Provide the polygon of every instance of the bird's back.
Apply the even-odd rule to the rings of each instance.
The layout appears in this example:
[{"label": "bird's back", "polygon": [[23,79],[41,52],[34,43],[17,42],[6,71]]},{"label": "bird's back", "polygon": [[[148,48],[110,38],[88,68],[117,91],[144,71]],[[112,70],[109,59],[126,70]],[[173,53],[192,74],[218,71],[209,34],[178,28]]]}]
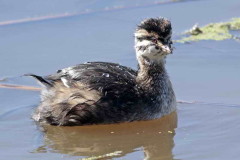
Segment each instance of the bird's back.
[{"label": "bird's back", "polygon": [[112,123],[124,121],[130,121],[134,117],[132,112],[137,108],[133,109],[136,105],[135,101],[139,101],[139,90],[136,84],[136,78],[137,72],[129,68],[114,63],[96,62],[91,62],[82,64],[56,71],[57,73],[43,78],[39,76],[37,79],[44,84],[42,92],[42,102],[33,116],[34,119],[38,121],[44,121],[54,125],[80,125],[102,123]]}]

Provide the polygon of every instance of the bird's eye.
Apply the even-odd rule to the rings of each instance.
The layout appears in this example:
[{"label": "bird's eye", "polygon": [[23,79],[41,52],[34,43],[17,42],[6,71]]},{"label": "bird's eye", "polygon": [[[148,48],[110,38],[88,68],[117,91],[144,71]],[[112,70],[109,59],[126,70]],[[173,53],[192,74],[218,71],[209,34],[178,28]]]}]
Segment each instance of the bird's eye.
[{"label": "bird's eye", "polygon": [[153,38],[152,41],[153,43],[157,43],[158,40],[155,38]]}]

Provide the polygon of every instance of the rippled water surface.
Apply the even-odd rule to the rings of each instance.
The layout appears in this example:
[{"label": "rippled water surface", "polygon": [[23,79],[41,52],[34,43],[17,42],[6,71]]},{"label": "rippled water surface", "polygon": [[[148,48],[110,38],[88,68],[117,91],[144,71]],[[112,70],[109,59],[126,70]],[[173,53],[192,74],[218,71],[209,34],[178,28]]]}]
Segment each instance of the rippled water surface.
[{"label": "rippled water surface", "polygon": [[[108,125],[72,127],[39,126],[29,117],[39,102],[39,91],[18,89],[0,88],[0,159],[37,159],[41,160],[58,159],[69,159],[76,160],[84,158],[101,159],[122,159],[133,160],[138,159],[175,160],[239,160],[240,142],[239,138],[240,128],[240,46],[238,41],[231,40],[219,41],[204,41],[187,44],[176,44],[174,54],[168,57],[167,66],[178,100],[183,100],[194,103],[179,103],[177,112],[158,120]],[[61,68],[88,61],[109,61],[136,68],[136,62],[133,47],[133,32],[137,24],[144,18],[161,16],[168,17],[172,22],[174,39],[178,38],[181,33],[197,23],[203,25],[212,22],[226,21],[233,17],[240,17],[240,2],[236,0],[217,0],[149,1],[137,0],[129,1],[91,0],[85,1],[75,0],[32,1],[28,0],[16,1],[0,0],[0,84],[24,85],[38,87],[34,80],[20,76],[26,73],[34,73],[42,75],[50,74]],[[233,34],[239,35],[239,31]]]}]

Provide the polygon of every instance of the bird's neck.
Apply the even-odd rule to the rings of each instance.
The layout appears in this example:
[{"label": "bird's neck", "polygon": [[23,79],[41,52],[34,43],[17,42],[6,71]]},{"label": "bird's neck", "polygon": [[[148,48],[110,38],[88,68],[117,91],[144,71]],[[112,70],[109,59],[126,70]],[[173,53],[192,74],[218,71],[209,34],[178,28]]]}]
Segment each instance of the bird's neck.
[{"label": "bird's neck", "polygon": [[176,108],[176,100],[174,92],[172,86],[165,68],[165,59],[164,59],[158,63],[144,63],[144,61],[140,61],[139,64],[139,68],[136,80],[138,87],[142,89],[143,93],[143,101],[145,101],[151,108],[155,114],[151,115],[156,118],[157,118],[163,115],[168,114],[175,110]]},{"label": "bird's neck", "polygon": [[160,92],[160,89],[165,85],[163,84],[168,83],[169,80],[168,77],[165,67],[165,59],[162,59],[156,62],[152,62],[148,61],[143,58],[139,59],[138,58],[139,63],[139,67],[137,76],[136,80],[139,86],[145,90],[150,92],[153,91]]}]

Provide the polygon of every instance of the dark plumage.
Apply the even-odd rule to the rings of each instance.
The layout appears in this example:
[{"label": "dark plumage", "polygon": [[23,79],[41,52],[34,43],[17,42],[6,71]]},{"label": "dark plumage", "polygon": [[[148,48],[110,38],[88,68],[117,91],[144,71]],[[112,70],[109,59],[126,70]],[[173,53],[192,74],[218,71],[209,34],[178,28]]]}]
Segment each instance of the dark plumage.
[{"label": "dark plumage", "polygon": [[172,29],[171,24],[172,23],[168,20],[164,18],[151,18],[149,19],[148,19],[144,21],[139,25],[138,26],[137,28],[138,30],[143,29],[149,32],[152,32],[156,33],[161,37],[166,37],[171,34]]},{"label": "dark plumage", "polygon": [[[156,18],[158,19],[149,19],[141,23],[135,33],[136,40],[135,45],[139,67],[138,71],[114,63],[98,62],[90,62],[59,70],[55,74],[44,77],[31,74],[29,75],[35,78],[42,84],[41,103],[34,113],[33,118],[37,121],[54,125],[81,125],[105,123],[114,123],[130,121],[154,119],[170,113],[176,109],[176,102],[173,90],[165,68],[165,56],[170,53],[171,49],[170,43],[166,46],[167,40],[164,44],[160,40],[154,41],[145,37],[156,36],[151,33],[160,34],[160,30],[164,37],[170,23],[168,20]],[[169,30],[167,36],[169,40]],[[145,48],[143,50],[138,48]]]}]

